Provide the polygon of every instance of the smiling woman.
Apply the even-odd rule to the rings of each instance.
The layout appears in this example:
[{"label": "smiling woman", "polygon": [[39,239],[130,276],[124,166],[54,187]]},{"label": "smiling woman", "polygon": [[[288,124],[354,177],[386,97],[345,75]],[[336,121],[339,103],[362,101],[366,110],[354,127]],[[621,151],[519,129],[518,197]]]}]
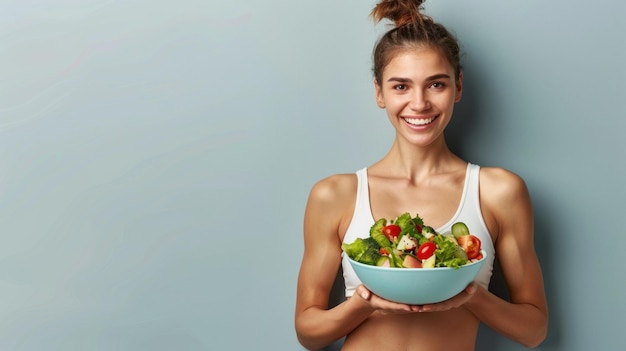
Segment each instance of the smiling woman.
[{"label": "smiling woman", "polygon": [[[382,159],[351,174],[335,174],[319,181],[311,188],[304,219],[304,251],[298,280],[295,326],[300,344],[311,350],[322,348],[344,337],[343,350],[384,350],[389,348],[407,350],[474,350],[480,322],[527,347],[536,347],[546,338],[547,310],[542,274],[533,244],[533,220],[530,199],[524,180],[504,168],[480,167],[463,160],[448,148],[444,134],[464,89],[458,42],[443,26],[421,13],[422,1],[399,0],[379,2],[371,13],[375,21],[390,19],[396,26],[384,34],[374,48],[374,86],[377,105],[385,111],[396,132],[392,147]],[[409,305],[388,301],[367,290],[356,276],[341,248],[341,244],[369,236],[369,228],[379,218],[393,218],[404,212],[418,214],[440,232],[449,231],[455,222],[466,222],[489,252],[479,273],[482,278],[470,283],[464,291],[446,301],[427,305]],[[488,291],[495,253],[509,284],[510,302]],[[341,265],[344,273],[346,301],[332,308],[326,308],[335,277]]]},{"label": "smiling woman", "polygon": [[407,49],[396,54],[386,67],[383,75],[384,83],[375,85],[377,105],[381,108],[385,108],[391,122],[401,138],[413,138],[415,143],[437,141],[434,135],[441,134],[446,127],[451,118],[455,103],[460,100],[462,88],[462,74],[455,78],[454,70],[444,57],[430,48]]}]

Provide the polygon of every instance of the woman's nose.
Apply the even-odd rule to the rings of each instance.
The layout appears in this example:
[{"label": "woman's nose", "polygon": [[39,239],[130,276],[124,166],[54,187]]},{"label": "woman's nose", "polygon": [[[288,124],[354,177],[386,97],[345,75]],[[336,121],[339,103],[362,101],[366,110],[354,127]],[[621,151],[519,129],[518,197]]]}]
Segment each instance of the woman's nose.
[{"label": "woman's nose", "polygon": [[415,90],[414,89],[410,102],[409,107],[413,110],[417,111],[421,111],[426,110],[430,108],[430,102],[427,95],[423,91]]}]

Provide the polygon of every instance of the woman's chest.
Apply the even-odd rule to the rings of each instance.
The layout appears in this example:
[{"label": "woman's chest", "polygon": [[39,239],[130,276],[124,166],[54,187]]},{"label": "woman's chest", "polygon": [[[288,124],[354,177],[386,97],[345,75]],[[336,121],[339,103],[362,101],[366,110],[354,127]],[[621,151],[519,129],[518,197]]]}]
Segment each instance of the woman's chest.
[{"label": "woman's chest", "polygon": [[442,184],[435,183],[419,185],[393,184],[393,182],[378,182],[374,181],[370,186],[370,206],[372,214],[375,220],[381,218],[392,219],[403,213],[408,212],[412,215],[419,215],[427,225],[438,228],[446,224],[455,214],[458,210],[461,204],[463,196],[463,182],[458,182]]}]

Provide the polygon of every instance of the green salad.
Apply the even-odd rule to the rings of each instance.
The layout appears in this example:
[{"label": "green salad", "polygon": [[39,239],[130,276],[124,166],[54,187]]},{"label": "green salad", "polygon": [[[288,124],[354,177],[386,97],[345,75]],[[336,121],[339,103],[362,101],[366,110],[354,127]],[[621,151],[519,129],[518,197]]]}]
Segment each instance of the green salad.
[{"label": "green salad", "polygon": [[342,250],[353,260],[361,263],[385,267],[400,268],[425,268],[444,267],[457,268],[468,263],[482,259],[480,240],[470,233],[466,225],[460,221],[453,224],[451,234],[439,234],[432,227],[425,225],[423,219],[417,215],[413,217],[407,212],[392,220],[388,220],[384,218],[379,219],[370,227],[369,237],[357,239],[351,243],[342,243]]}]

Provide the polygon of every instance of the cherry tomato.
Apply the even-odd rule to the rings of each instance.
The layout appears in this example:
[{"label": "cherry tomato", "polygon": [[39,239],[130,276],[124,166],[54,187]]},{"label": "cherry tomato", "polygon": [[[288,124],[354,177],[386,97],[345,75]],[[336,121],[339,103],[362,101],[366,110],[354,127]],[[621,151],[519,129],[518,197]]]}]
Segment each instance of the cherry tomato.
[{"label": "cherry tomato", "polygon": [[399,235],[401,231],[401,229],[398,225],[394,224],[392,224],[385,226],[382,230],[383,234],[391,241],[393,241],[398,238]]},{"label": "cherry tomato", "polygon": [[416,252],[416,256],[420,259],[423,260],[427,259],[432,256],[437,248],[436,244],[433,242],[429,241],[424,243],[420,246]]},{"label": "cherry tomato", "polygon": [[389,255],[389,253],[386,248],[380,248],[379,251],[381,255]]},{"label": "cherry tomato", "polygon": [[469,234],[468,235],[464,235],[457,237],[457,241],[467,254],[468,259],[474,259],[478,257],[481,253],[481,243],[480,239],[473,235]]}]

